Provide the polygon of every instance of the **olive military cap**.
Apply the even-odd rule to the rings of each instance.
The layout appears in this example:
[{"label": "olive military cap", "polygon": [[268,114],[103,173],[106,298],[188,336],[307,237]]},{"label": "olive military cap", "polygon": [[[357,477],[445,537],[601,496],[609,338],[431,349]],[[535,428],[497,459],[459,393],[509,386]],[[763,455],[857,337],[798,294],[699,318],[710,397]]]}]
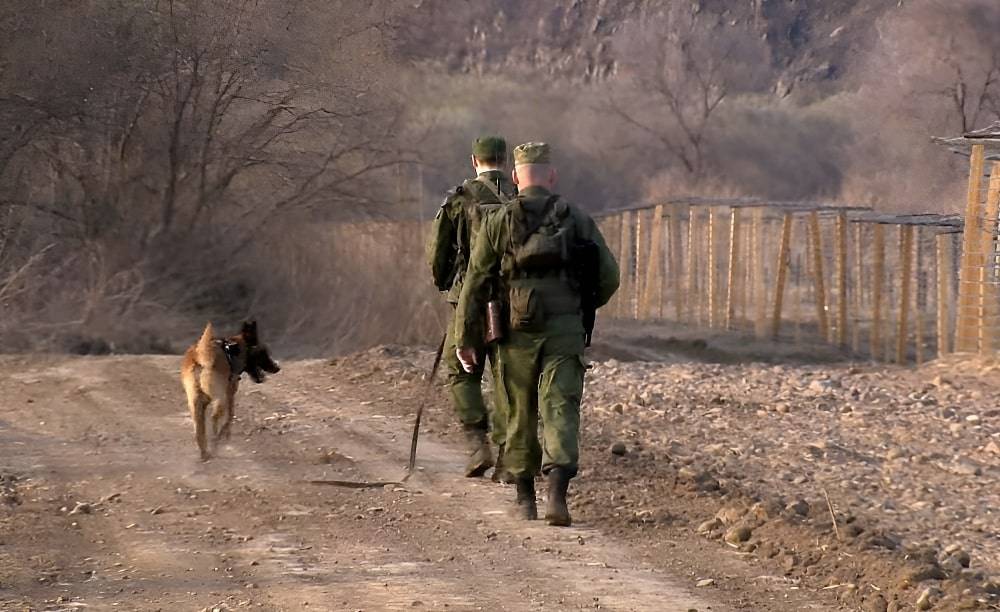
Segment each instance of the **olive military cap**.
[{"label": "olive military cap", "polygon": [[513,152],[515,165],[540,164],[546,164],[550,163],[550,148],[548,144],[540,142],[531,142],[518,145]]},{"label": "olive military cap", "polygon": [[507,144],[504,138],[500,136],[483,136],[474,141],[472,149],[472,153],[478,160],[488,162],[506,162]]}]

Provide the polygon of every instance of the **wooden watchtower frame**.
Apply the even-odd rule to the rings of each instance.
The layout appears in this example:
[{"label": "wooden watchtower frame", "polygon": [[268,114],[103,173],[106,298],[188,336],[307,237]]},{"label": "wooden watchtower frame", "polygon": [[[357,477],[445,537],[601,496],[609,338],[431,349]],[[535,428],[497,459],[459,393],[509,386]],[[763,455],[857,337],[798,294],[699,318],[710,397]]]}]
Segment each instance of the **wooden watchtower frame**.
[{"label": "wooden watchtower frame", "polygon": [[998,221],[1000,217],[1000,121],[986,128],[966,134],[960,138],[935,139],[938,143],[946,145],[955,152],[969,157],[970,165],[959,274],[954,351],[960,353],[993,354],[1000,346],[1000,244],[998,240]]}]

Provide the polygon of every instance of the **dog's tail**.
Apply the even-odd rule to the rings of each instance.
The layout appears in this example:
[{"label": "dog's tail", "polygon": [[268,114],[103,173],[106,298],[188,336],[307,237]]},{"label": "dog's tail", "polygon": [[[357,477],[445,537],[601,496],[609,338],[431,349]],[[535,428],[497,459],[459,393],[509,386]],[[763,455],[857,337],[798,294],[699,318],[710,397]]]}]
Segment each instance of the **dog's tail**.
[{"label": "dog's tail", "polygon": [[211,322],[207,323],[203,333],[196,345],[196,355],[198,363],[203,365],[211,362],[215,351],[214,342],[214,334]]}]

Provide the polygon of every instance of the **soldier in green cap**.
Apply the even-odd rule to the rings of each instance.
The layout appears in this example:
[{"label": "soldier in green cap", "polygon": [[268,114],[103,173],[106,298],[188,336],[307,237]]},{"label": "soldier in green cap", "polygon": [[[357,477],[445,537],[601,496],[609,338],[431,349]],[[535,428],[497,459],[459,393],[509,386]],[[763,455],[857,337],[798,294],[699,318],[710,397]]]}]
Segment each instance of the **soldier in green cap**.
[{"label": "soldier in green cap", "polygon": [[[619,267],[591,217],[552,192],[557,176],[550,162],[550,149],[545,143],[527,143],[514,148],[514,181],[519,187],[519,196],[484,221],[471,257],[456,314],[458,357],[468,371],[479,367],[477,346],[479,313],[491,284],[497,280],[506,293],[509,329],[498,350],[502,381],[509,401],[508,425],[504,464],[515,480],[517,515],[528,520],[537,518],[534,478],[539,468],[548,479],[548,500],[545,517],[550,525],[569,526],[571,519],[566,500],[569,482],[578,471],[580,410],[584,379],[585,332],[582,312],[584,287],[592,287],[587,301],[597,307],[604,305],[619,287]],[[582,280],[578,263],[583,249],[592,254],[593,265]],[[538,436],[539,418],[542,426],[542,442]]]},{"label": "soldier in green cap", "polygon": [[[439,290],[446,291],[449,304],[457,305],[473,246],[483,218],[515,196],[517,190],[504,171],[507,161],[507,143],[501,136],[485,136],[474,140],[471,160],[477,176],[467,180],[449,192],[434,220],[427,248],[427,254],[434,281]],[[506,424],[506,397],[499,383],[495,345],[485,346],[483,321],[484,311],[480,310],[468,322],[476,327],[476,340],[470,344],[479,356],[477,366],[468,371],[463,369],[456,356],[456,328],[449,322],[443,355],[451,394],[467,440],[469,456],[465,472],[468,477],[481,477],[495,464],[488,434],[492,423],[492,440],[498,447],[497,468],[494,472],[494,480],[508,480],[502,469]],[[492,414],[488,414],[481,390],[485,356],[489,356],[494,382],[494,404]]]}]

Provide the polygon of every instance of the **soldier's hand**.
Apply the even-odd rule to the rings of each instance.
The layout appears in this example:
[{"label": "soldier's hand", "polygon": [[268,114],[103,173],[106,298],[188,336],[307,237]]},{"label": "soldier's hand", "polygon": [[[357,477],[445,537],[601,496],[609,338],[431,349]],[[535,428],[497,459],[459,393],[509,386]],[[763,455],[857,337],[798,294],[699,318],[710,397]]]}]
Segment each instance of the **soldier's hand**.
[{"label": "soldier's hand", "polygon": [[468,347],[456,349],[456,355],[466,373],[472,373],[478,361],[475,349]]}]

